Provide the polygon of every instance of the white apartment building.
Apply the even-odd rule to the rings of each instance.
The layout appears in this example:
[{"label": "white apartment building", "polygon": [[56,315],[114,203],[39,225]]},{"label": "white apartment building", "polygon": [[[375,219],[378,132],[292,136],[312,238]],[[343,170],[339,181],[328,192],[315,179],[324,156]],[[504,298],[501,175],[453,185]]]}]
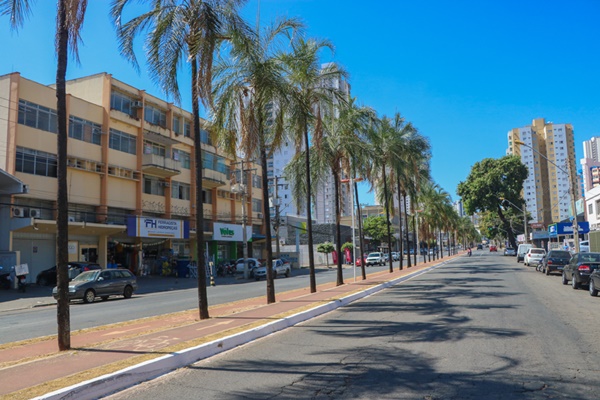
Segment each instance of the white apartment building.
[{"label": "white apartment building", "polygon": [[[548,225],[568,218],[572,215],[570,209],[571,201],[571,184],[568,177],[572,175],[577,199],[581,194],[576,182],[575,155],[573,129],[570,124],[555,124],[546,121],[542,118],[534,119],[531,125],[519,128],[515,128],[508,132],[508,145],[507,154],[514,154],[519,156],[528,169],[529,173],[523,185],[523,197],[526,203],[526,208],[532,218],[530,222]],[[522,141],[525,145],[514,144],[516,140]]]},{"label": "white apartment building", "polygon": [[586,193],[595,187],[600,186],[600,137],[593,137],[589,140],[583,142],[584,158],[579,161],[582,167],[583,188],[585,194]]}]

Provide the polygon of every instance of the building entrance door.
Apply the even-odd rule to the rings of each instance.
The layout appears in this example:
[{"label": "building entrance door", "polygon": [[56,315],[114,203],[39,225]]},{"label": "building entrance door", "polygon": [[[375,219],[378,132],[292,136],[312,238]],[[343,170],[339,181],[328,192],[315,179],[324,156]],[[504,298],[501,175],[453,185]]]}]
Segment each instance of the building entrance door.
[{"label": "building entrance door", "polygon": [[80,261],[93,262],[97,262],[98,256],[98,249],[96,245],[80,245]]}]

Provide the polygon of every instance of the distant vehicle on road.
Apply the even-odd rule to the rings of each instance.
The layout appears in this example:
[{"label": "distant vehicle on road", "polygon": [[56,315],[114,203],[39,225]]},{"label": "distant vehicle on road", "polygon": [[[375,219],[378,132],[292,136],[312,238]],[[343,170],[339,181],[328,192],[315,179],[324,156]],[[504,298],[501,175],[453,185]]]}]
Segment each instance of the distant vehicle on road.
[{"label": "distant vehicle on road", "polygon": [[[131,298],[135,290],[137,290],[137,281],[135,275],[126,269],[107,269],[105,270],[96,270],[83,272],[69,282],[69,300],[78,299],[82,299],[84,303],[90,303],[94,302],[95,298],[99,297],[103,300],[107,300],[110,296],[119,295],[127,298]],[[53,288],[53,297],[58,300],[57,287]]]},{"label": "distant vehicle on road", "polygon": [[383,266],[384,264],[385,266],[385,261],[383,253],[379,252],[372,252],[367,256],[366,261],[366,265],[369,266],[378,264]]},{"label": "distant vehicle on road", "polygon": [[483,249],[483,245],[482,244],[478,244],[477,246],[477,250],[482,250]]},{"label": "distant vehicle on road", "polygon": [[504,256],[516,256],[516,250],[514,248],[508,247],[504,249]]},{"label": "distant vehicle on road", "polygon": [[489,251],[492,252],[497,252],[497,246],[495,245],[490,245],[489,247]]},{"label": "distant vehicle on road", "polygon": [[[291,273],[291,264],[280,259],[273,259],[273,278],[277,278],[278,276],[282,276],[289,277]],[[254,277],[257,281],[262,278],[266,278],[267,270],[266,263],[260,267],[256,268],[254,272]]]},{"label": "distant vehicle on road", "polygon": [[524,244],[519,244],[517,251],[517,262],[525,261],[524,260],[525,256],[529,249],[535,247],[531,244],[523,243]]},{"label": "distant vehicle on road", "polygon": [[[253,277],[256,269],[262,266],[261,262],[258,259],[254,258],[247,258],[248,268],[250,273],[250,277]],[[245,259],[241,258],[237,260],[236,265],[236,272],[239,273],[244,273],[244,260]]]},{"label": "distant vehicle on road", "polygon": [[546,255],[546,253],[545,249],[535,248],[530,248],[524,257],[524,265],[529,266],[537,266],[545,255]]},{"label": "distant vehicle on road", "polygon": [[596,271],[600,266],[600,253],[591,253],[588,252],[584,253],[577,253],[572,256],[568,264],[564,266],[562,273],[562,284],[567,285],[570,280],[573,289],[578,289],[582,286],[588,285],[590,281],[590,277],[594,271]]}]

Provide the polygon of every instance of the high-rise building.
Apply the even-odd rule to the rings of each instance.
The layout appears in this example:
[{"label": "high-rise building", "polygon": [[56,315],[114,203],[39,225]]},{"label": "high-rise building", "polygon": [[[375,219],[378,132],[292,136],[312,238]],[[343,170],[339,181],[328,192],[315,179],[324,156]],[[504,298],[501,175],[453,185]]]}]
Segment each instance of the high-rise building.
[{"label": "high-rise building", "polygon": [[[514,154],[519,156],[528,169],[529,173],[523,185],[523,197],[526,203],[526,208],[531,216],[531,222],[547,225],[569,218],[572,214],[571,208],[572,184],[574,189],[576,200],[580,197],[580,190],[576,178],[574,138],[572,124],[555,124],[551,122],[547,122],[542,118],[534,119],[531,125],[519,128],[515,128],[508,132],[508,147],[507,154]],[[522,141],[525,145],[514,144],[517,140]]]},{"label": "high-rise building", "polygon": [[582,168],[583,186],[584,193],[595,187],[600,186],[600,137],[593,137],[589,140],[583,142],[584,158],[580,160]]}]

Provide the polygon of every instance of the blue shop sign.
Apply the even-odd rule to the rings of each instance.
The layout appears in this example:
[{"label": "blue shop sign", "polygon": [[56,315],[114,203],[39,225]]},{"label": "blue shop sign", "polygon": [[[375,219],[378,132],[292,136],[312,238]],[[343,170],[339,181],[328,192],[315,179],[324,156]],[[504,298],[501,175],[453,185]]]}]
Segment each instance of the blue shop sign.
[{"label": "blue shop sign", "polygon": [[[548,226],[548,233],[549,237],[555,237],[563,235],[573,235],[573,227],[572,223],[556,223]],[[578,234],[584,234],[589,233],[589,222],[586,221],[582,222],[578,222]]]}]

